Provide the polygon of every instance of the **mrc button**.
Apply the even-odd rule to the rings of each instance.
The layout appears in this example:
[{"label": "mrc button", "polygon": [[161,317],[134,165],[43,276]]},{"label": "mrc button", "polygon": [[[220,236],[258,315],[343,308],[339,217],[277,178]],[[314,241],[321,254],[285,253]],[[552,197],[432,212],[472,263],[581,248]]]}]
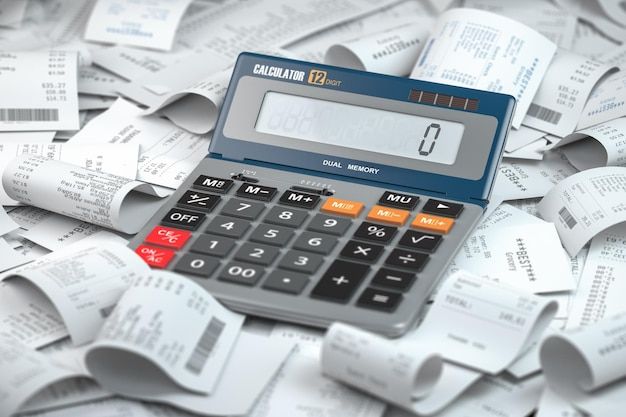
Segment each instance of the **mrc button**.
[{"label": "mrc button", "polygon": [[229,179],[225,179],[200,175],[193,183],[194,187],[200,189],[204,190],[217,192],[224,193],[232,186],[234,181]]},{"label": "mrc button", "polygon": [[413,210],[416,206],[419,200],[419,197],[405,194],[397,193],[389,191],[385,191],[385,193],[381,196],[379,200],[379,204],[391,207],[394,207],[407,210]]},{"label": "mrc button", "polygon": [[162,220],[161,223],[168,226],[172,226],[184,229],[192,230],[196,230],[200,225],[204,219],[206,215],[200,213],[177,208],[172,208],[166,215]]}]

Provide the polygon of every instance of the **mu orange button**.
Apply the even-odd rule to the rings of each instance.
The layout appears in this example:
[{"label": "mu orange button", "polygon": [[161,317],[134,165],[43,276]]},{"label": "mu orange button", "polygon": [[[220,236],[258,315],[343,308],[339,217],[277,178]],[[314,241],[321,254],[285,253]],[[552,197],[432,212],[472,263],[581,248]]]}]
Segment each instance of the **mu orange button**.
[{"label": "mu orange button", "polygon": [[351,217],[357,217],[360,213],[364,206],[363,203],[348,200],[344,200],[335,198],[328,198],[324,204],[321,208],[321,211],[334,214],[345,215]]},{"label": "mu orange button", "polygon": [[445,234],[449,232],[454,224],[454,220],[449,218],[419,213],[411,224],[412,227]]},{"label": "mu orange button", "polygon": [[409,211],[399,209],[395,209],[378,205],[375,205],[370,211],[367,216],[368,220],[378,221],[400,226],[404,224],[410,215]]}]

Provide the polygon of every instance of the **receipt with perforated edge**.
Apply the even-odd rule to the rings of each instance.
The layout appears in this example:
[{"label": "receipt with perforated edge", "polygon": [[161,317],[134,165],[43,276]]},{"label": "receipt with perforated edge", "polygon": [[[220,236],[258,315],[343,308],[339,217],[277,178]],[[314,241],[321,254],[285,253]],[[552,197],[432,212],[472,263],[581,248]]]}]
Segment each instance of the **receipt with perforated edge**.
[{"label": "receipt with perforated edge", "polygon": [[626,167],[601,167],[580,172],[561,181],[551,189],[537,206],[539,213],[543,219],[554,223],[563,245],[570,255],[574,256],[589,240],[602,231],[626,221]]},{"label": "receipt with perforated edge", "polygon": [[0,115],[0,131],[40,131],[77,130],[79,126],[77,83],[77,52],[40,50],[42,51],[12,52],[4,52],[0,53]]},{"label": "receipt with perforated edge", "polygon": [[131,179],[111,174],[97,172],[56,160],[50,160],[40,156],[26,156],[15,157],[6,167],[2,177],[2,183],[9,198],[27,204],[126,233],[137,233],[141,228],[160,207],[162,203],[155,190],[150,185]]},{"label": "receipt with perforated edge", "polygon": [[562,147],[562,151],[569,161],[580,170],[584,170],[604,166],[626,166],[626,117],[620,117],[573,133],[560,140],[555,147]]},{"label": "receipt with perforated edge", "polygon": [[552,391],[577,407],[595,416],[612,417],[621,416],[626,405],[626,337],[626,313],[621,313],[592,325],[561,332],[547,337],[542,344],[540,354],[541,363],[547,384]]},{"label": "receipt with perforated edge", "polygon": [[512,125],[516,128],[520,126],[543,77],[556,50],[556,45],[542,35],[521,23],[503,16],[475,9],[464,8],[448,10],[440,16],[411,74],[411,78],[509,94],[516,98],[517,103]]}]

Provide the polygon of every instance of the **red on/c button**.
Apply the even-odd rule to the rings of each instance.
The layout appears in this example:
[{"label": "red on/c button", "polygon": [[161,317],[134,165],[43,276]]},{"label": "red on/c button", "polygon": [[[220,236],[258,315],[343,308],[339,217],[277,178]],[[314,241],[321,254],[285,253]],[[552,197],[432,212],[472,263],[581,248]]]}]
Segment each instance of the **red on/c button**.
[{"label": "red on/c button", "polygon": [[137,247],[135,251],[149,266],[157,268],[164,268],[168,265],[175,255],[175,251],[171,250],[142,244]]},{"label": "red on/c button", "polygon": [[162,226],[156,226],[145,239],[146,242],[158,245],[177,249],[181,249],[189,239],[192,234],[188,231]]}]

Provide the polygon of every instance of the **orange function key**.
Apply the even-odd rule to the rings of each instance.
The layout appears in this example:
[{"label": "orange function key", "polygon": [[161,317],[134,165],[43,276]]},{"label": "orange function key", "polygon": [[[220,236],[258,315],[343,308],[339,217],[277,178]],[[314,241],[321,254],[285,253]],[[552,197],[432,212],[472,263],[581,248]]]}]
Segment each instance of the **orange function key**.
[{"label": "orange function key", "polygon": [[416,216],[416,217],[411,224],[412,227],[440,233],[445,234],[449,232],[454,224],[454,220],[449,218],[438,216],[421,213]]},{"label": "orange function key", "polygon": [[364,205],[363,203],[354,201],[334,198],[328,198],[320,209],[322,212],[334,214],[343,215],[351,217],[357,217],[363,209]]},{"label": "orange function key", "polygon": [[411,212],[405,210],[386,207],[378,205],[375,205],[370,211],[367,216],[367,220],[377,221],[399,226],[401,226],[405,223],[409,216]]}]

